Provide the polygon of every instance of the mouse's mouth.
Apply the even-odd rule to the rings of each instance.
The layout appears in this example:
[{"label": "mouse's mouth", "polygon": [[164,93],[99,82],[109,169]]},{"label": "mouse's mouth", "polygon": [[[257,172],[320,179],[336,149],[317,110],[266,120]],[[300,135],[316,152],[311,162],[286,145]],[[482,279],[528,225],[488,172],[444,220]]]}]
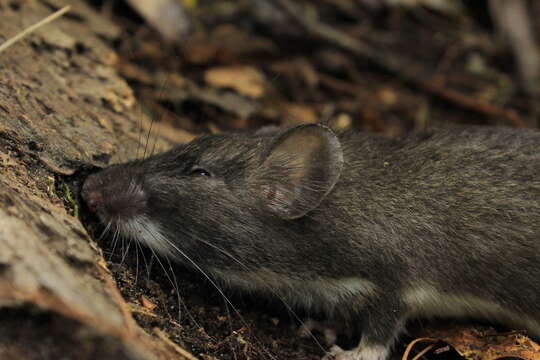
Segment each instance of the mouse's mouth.
[{"label": "mouse's mouth", "polygon": [[124,237],[138,242],[148,247],[153,251],[157,251],[159,254],[167,256],[181,251],[165,236],[160,223],[155,221],[144,215],[138,215],[126,220],[118,221],[112,224],[115,229],[112,231],[118,231],[119,234]]},{"label": "mouse's mouth", "polygon": [[83,186],[81,195],[90,211],[96,214],[105,228],[104,233],[109,233],[139,242],[164,255],[169,255],[174,250],[174,246],[164,235],[160,224],[152,219],[148,214],[149,198],[142,185],[132,179],[128,186],[121,188],[111,181],[105,182],[103,178],[93,178],[89,177]]}]

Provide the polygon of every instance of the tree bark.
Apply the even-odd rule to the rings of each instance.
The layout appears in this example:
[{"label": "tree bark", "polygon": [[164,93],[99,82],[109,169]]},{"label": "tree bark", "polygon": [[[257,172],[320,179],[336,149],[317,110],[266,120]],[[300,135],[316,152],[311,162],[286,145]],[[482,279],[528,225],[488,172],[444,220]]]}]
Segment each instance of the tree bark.
[{"label": "tree bark", "polygon": [[[131,89],[117,74],[113,66],[117,55],[105,42],[120,35],[119,29],[96,14],[82,2],[75,2],[69,14],[44,27],[0,54],[0,359],[56,359],[62,357],[82,359],[183,359],[182,350],[145,333],[133,320],[103,260],[101,251],[90,238],[78,218],[63,203],[72,197],[58,186],[67,180],[79,181],[81,168],[100,167],[135,154],[141,126],[148,127],[148,121],[137,108]],[[0,2],[0,41],[4,41],[69,2],[68,1],[5,1]]]}]

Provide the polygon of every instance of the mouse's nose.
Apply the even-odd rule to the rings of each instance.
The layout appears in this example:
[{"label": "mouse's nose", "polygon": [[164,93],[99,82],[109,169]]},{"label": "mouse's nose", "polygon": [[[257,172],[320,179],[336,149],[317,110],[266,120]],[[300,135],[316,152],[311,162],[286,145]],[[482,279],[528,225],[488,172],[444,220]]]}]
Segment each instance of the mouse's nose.
[{"label": "mouse's nose", "polygon": [[81,192],[81,196],[85,202],[90,211],[97,212],[100,206],[103,202],[103,195],[96,187],[98,179],[94,175],[90,175],[85,181],[82,188]]},{"label": "mouse's nose", "polygon": [[139,181],[125,172],[111,171],[113,172],[102,172],[91,175],[86,179],[82,187],[81,196],[90,211],[97,214],[103,221],[117,221],[126,219],[146,213],[148,197]]},{"label": "mouse's nose", "polygon": [[97,191],[87,191],[89,192],[84,192],[83,191],[82,196],[87,205],[88,209],[92,212],[97,212],[99,208],[103,203],[103,197],[101,193]]}]

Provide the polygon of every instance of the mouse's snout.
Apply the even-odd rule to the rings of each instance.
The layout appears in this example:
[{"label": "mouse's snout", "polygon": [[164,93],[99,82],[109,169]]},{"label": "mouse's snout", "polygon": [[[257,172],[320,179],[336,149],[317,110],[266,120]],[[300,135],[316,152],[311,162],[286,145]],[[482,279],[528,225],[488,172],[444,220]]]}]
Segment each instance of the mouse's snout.
[{"label": "mouse's snout", "polygon": [[86,203],[90,211],[96,213],[100,207],[103,201],[103,198],[101,193],[97,191],[90,191],[84,192],[83,190],[82,196]]},{"label": "mouse's snout", "polygon": [[101,205],[103,201],[103,197],[101,191],[99,191],[99,186],[102,185],[100,180],[97,175],[91,175],[87,177],[83,184],[81,192],[81,196],[85,202],[90,211],[97,212]]},{"label": "mouse's snout", "polygon": [[85,181],[82,188],[81,195],[87,206],[90,211],[96,213],[104,222],[124,220],[128,220],[135,216],[144,215],[147,204],[147,195],[138,182],[133,179],[127,182],[119,180],[121,174],[114,174],[98,173],[89,176]]}]

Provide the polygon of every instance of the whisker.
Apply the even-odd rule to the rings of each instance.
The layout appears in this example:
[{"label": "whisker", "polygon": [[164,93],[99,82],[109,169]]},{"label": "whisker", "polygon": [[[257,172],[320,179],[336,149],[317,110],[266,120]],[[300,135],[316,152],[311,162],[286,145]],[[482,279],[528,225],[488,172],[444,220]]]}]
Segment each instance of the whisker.
[{"label": "whisker", "polygon": [[[157,134],[154,137],[154,139],[152,149],[149,156],[153,156],[155,152],[156,145],[158,141],[161,134],[162,124],[159,126],[157,130]],[[162,123],[165,111],[163,110],[161,115],[159,118],[159,122]]]},{"label": "whisker", "polygon": [[[137,253],[140,251],[143,261],[144,265],[145,263],[145,268],[147,269],[148,277],[149,275],[148,266],[149,266],[147,262],[146,258],[144,254],[144,251],[141,244],[138,241],[134,240],[133,240],[135,243],[137,251]],[[138,263],[137,261],[137,265],[138,267]]]},{"label": "whisker", "polygon": [[[232,334],[234,330],[233,329],[231,318],[231,316],[228,304],[225,302],[224,301],[226,311],[227,313],[227,318],[230,331],[231,335]],[[237,356],[234,348],[230,341],[229,342],[229,346],[233,355],[235,360],[237,360]]]},{"label": "whisker", "polygon": [[[169,266],[170,272],[166,269],[163,263],[157,255],[153,247],[149,246],[151,253],[151,257],[150,264],[147,263],[142,250],[142,245],[136,240],[131,240],[136,242],[137,246],[139,246],[143,255],[143,258],[147,267],[147,278],[150,279],[150,269],[152,265],[154,257],[157,260],[165,275],[176,293],[177,300],[179,305],[179,311],[178,315],[180,321],[181,315],[181,306],[185,307],[191,320],[197,327],[202,328],[200,324],[195,320],[184,301],[182,300],[180,288],[177,281],[172,265],[170,261],[167,257],[165,258],[167,261]],[[155,238],[156,235],[152,232],[146,227],[147,223],[136,223],[128,223],[126,229],[126,233],[131,234],[140,234],[141,230],[144,230],[145,233]],[[156,242],[160,240],[155,239]]]},{"label": "whisker", "polygon": [[[190,319],[195,325],[196,327],[201,328],[203,328],[202,327],[191,313],[188,308],[187,305],[182,299],[180,295],[180,290],[178,284],[177,286],[177,282],[175,274],[171,264],[170,259],[166,258],[167,262],[168,262],[169,268],[173,277],[177,294],[177,298],[180,306],[180,304],[185,308]],[[179,305],[178,314],[178,318],[180,322],[181,316],[181,308]]]},{"label": "whisker", "polygon": [[113,247],[109,255],[109,257],[108,261],[111,261],[112,257],[114,253],[118,242],[119,234],[119,228],[115,226],[115,230],[112,237]]},{"label": "whisker", "polygon": [[[142,143],[142,136],[144,132],[143,127],[143,121],[144,111],[142,103],[142,97],[141,99],[137,99],[136,103],[138,106],[140,115],[138,125],[139,129],[138,133],[139,133],[135,160],[139,160],[139,153]],[[125,48],[125,49],[129,54],[131,58],[131,59],[136,58],[136,57],[133,50],[130,45],[132,44],[128,44]]]},{"label": "whisker", "polygon": [[[305,326],[305,323],[296,313],[283,297],[278,294],[273,288],[264,281],[264,279],[260,278],[262,285],[263,283],[273,296],[274,296],[285,306],[287,310],[301,326],[307,329],[309,328]],[[215,245],[205,240],[201,239],[197,237],[192,237],[197,240],[219,251],[237,263],[245,269],[245,270],[253,275],[257,276],[255,271],[253,271],[246,265],[236,258],[231,254]],[[309,331],[309,336],[314,340],[317,345],[321,350],[325,351],[325,348],[320,343],[311,331]]]},{"label": "whisker", "polygon": [[[150,155],[151,156],[155,154],[155,149],[158,141],[161,135],[161,132],[162,126],[159,126],[154,141]],[[168,83],[170,75],[167,75],[163,86],[161,92],[165,92],[167,83]],[[165,108],[161,111],[161,115],[159,118],[160,123],[162,124],[163,119],[166,113],[166,109]],[[161,93],[158,98],[161,97]]]},{"label": "whisker", "polygon": [[139,247],[137,246],[137,242],[134,240],[131,241],[135,241],[136,245],[135,247],[136,261],[135,283],[137,283],[138,278],[139,266]]},{"label": "whisker", "polygon": [[121,242],[121,252],[122,256],[121,259],[120,264],[124,264],[123,263],[125,259],[126,252],[125,251],[125,241],[126,241],[124,237],[120,236]]},{"label": "whisker", "polygon": [[110,229],[112,224],[111,221],[108,221],[107,224],[101,233],[97,240],[98,242],[102,240],[107,233],[108,233]]},{"label": "whisker", "polygon": [[[147,150],[150,139],[151,133],[154,123],[154,118],[153,116],[151,122],[147,136],[145,147],[143,155],[143,159],[145,159],[146,158]],[[163,85],[158,95],[158,99],[161,98],[162,94],[165,92],[167,84],[169,80],[170,75],[167,75],[163,83]],[[156,142],[154,142],[154,148],[157,141],[157,136],[156,138]],[[153,153],[154,149],[153,151],[152,149],[152,155]]]},{"label": "whisker", "polygon": [[[209,281],[224,299],[231,307],[233,310],[239,317],[246,328],[249,328],[249,326],[243,318],[238,309],[234,306],[230,300],[223,291],[217,284],[201,267],[174,244],[171,241],[164,237],[164,240],[190,263]],[[272,360],[274,358],[269,352],[268,354]]]},{"label": "whisker", "polygon": [[139,122],[138,127],[139,125],[139,130],[138,132],[139,134],[137,146],[136,155],[135,159],[138,160],[139,158],[139,153],[141,146],[142,142],[143,126],[143,116],[144,116],[142,104],[139,102],[141,101],[137,101],[137,104],[139,108],[140,114],[139,118]]},{"label": "whisker", "polygon": [[146,157],[147,149],[151,133],[154,124],[154,120],[152,117],[148,132],[146,138],[143,155],[142,158],[143,160],[147,158]]},{"label": "whisker", "polygon": [[[165,275],[173,287],[175,287],[175,284],[161,261],[153,249],[150,247],[151,252],[152,252],[158,263],[161,267]],[[181,298],[179,288],[176,288],[177,296],[178,301],[187,309],[188,309],[185,303]],[[195,320],[195,319],[188,310],[188,314],[195,325],[196,327],[201,328],[203,327]],[[174,277],[174,272],[170,272],[173,274]],[[172,267],[171,270],[172,271]]]},{"label": "whisker", "polygon": [[[122,265],[126,259],[126,257],[129,251],[129,247],[131,246],[132,241],[127,241],[127,244],[126,249],[122,254],[122,260],[120,260],[120,265]],[[122,249],[124,246],[124,237],[122,237]]]},{"label": "whisker", "polygon": [[[150,276],[154,261],[154,260],[156,256],[154,252],[152,252],[151,255],[150,261],[149,265],[147,269],[147,279],[150,279]],[[141,246],[142,248],[142,245]]]},{"label": "whisker", "polygon": [[220,294],[220,295],[224,297],[226,301],[233,309],[238,315],[240,313],[239,312],[236,308],[221,289],[203,269],[186,254],[171,242],[167,239],[165,239],[170,246],[172,247],[199,271],[216,289]]}]

